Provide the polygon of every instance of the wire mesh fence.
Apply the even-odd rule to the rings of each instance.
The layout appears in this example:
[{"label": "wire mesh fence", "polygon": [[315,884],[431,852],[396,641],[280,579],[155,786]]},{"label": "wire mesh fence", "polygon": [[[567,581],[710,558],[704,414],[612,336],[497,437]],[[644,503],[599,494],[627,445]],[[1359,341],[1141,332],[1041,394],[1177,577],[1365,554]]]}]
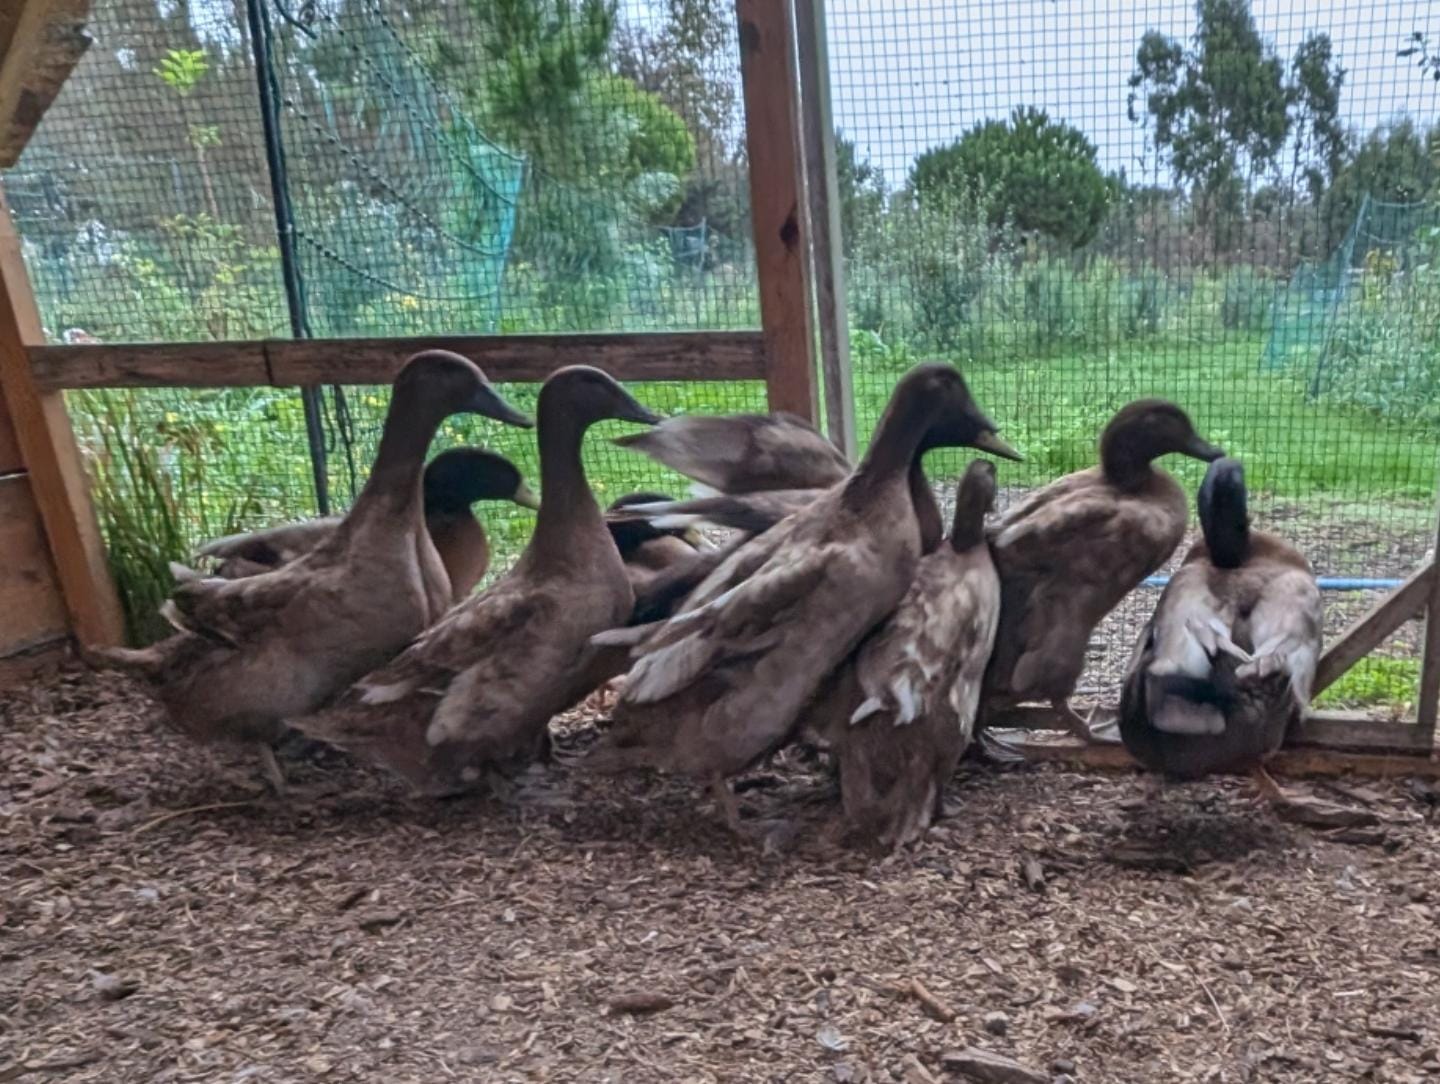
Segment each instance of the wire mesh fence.
[{"label": "wire mesh fence", "polygon": [[[1435,231],[1440,165],[1440,86],[1401,53],[1417,34],[1435,40],[1437,12],[1400,3],[1356,4],[1298,0],[1149,0],[1136,4],[990,0],[961,5],[833,0],[827,4],[857,413],[864,433],[897,374],[919,356],[937,354],[962,363],[978,396],[1029,460],[1000,472],[1011,494],[1095,462],[1095,438],[1114,410],[1133,398],[1156,394],[1182,403],[1206,435],[1246,461],[1254,519],[1304,547],[1322,577],[1404,578],[1434,543],[1440,356],[1440,232]],[[1110,699],[1159,588],[1137,590],[1096,636],[1081,694]],[[1399,704],[1413,696],[1418,664],[1414,625],[1325,701]],[[1334,637],[1376,594],[1327,592],[1327,634]],[[1172,459],[1163,463],[1193,492],[1204,465]],[[955,474],[961,457],[945,456],[938,474]]]},{"label": "wire mesh fence", "polygon": [[[995,0],[966,4],[830,0],[828,14],[856,412],[863,442],[897,376],[922,356],[953,359],[1028,462],[1001,472],[1010,494],[1095,462],[1095,437],[1116,408],[1139,395],[1161,395],[1185,405],[1206,435],[1246,460],[1255,519],[1302,544],[1323,576],[1401,578],[1433,543],[1440,393],[1440,85],[1400,53],[1415,40],[1440,41],[1437,12],[1398,0],[1363,5],[1325,0],[1147,0],[1139,5]],[[733,6],[721,0],[469,0],[321,0],[158,6],[146,0],[96,0],[95,44],[7,184],[50,336],[70,341],[336,335],[742,328],[757,325]],[[304,515],[314,506],[303,409],[291,390],[74,394],[77,422],[95,458],[107,531],[151,568],[205,536]],[[325,477],[341,508],[363,480],[386,399],[382,388],[326,392],[321,429]],[[1404,636],[1338,692],[1338,699],[1394,704],[1411,695],[1416,645]],[[1157,594],[1138,590],[1096,637],[1087,691],[1106,694]],[[689,383],[640,388],[662,411],[759,408],[760,387]],[[601,494],[682,484],[597,441],[590,462]],[[534,472],[530,439],[459,421],[442,439],[491,443]],[[488,509],[503,555],[518,550],[530,523],[523,511]],[[1374,596],[1329,594],[1331,635]],[[964,457],[943,455],[931,465],[945,488]],[[1165,463],[1193,490],[1199,466]],[[150,491],[166,527],[141,518]]]}]

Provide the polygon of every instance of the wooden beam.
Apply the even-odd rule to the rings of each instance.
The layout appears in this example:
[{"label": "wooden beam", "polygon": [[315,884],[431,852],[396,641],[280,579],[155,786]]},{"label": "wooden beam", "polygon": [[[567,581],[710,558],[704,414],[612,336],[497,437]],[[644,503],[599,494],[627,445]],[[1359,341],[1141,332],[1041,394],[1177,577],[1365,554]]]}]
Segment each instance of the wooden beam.
[{"label": "wooden beam", "polygon": [[21,471],[24,467],[13,423],[4,402],[3,395],[0,395],[0,476]]},{"label": "wooden beam", "polygon": [[1312,695],[1317,696],[1397,630],[1403,624],[1421,612],[1432,592],[1435,579],[1435,567],[1432,561],[1414,573],[1399,587],[1385,596],[1372,609],[1352,623],[1324,653],[1319,661]]},{"label": "wooden beam", "polygon": [[745,112],[751,210],[766,361],[769,408],[789,411],[814,422],[817,414],[807,250],[799,128],[795,46],[793,32],[793,0],[736,0]]},{"label": "wooden beam", "polygon": [[[1417,720],[1421,729],[1433,739],[1437,729],[1437,716],[1440,712],[1440,571],[1432,575],[1428,597],[1422,653],[1421,679],[1417,703]],[[1432,569],[1435,561],[1440,560],[1440,517],[1437,517],[1436,541],[1432,554]]]},{"label": "wooden beam", "polygon": [[766,374],[763,341],[760,331],[619,334],[478,336],[317,340],[263,340],[186,344],[117,344],[31,347],[30,355],[35,381],[46,390],[113,387],[194,387],[389,383],[408,356],[429,346],[451,349],[477,362],[494,381],[537,382],[561,366],[584,363],[599,366],[622,381],[673,380],[762,380]]},{"label": "wooden beam", "polygon": [[0,170],[14,166],[43,116],[91,42],[84,30],[90,13],[90,0],[13,0],[0,6]]},{"label": "wooden beam", "polygon": [[39,317],[7,203],[0,186],[0,391],[9,409],[35,501],[39,509],[73,633],[88,645],[117,645],[123,637],[122,611],[108,568],[102,537],[89,495],[88,481],[61,394],[38,389],[30,373],[29,348],[43,341]]},{"label": "wooden beam", "polygon": [[[1418,753],[1392,755],[1306,747],[1282,749],[1266,762],[1267,771],[1280,776],[1331,776],[1351,774],[1380,778],[1411,777],[1440,778],[1440,761]],[[1084,745],[1068,736],[1042,739],[1032,738],[1008,745],[1028,761],[1072,764],[1081,767],[1111,770],[1140,770],[1140,765],[1132,759],[1122,746],[1108,744]]]},{"label": "wooden beam", "polygon": [[67,616],[31,490],[30,477],[24,473],[0,477],[0,656],[6,656],[67,636],[69,629]]},{"label": "wooden beam", "polygon": [[857,453],[853,388],[848,336],[848,311],[842,242],[841,199],[838,183],[825,16],[825,0],[795,0],[807,201],[826,425],[831,440],[853,461]]},{"label": "wooden beam", "polygon": [[[1318,748],[1401,755],[1430,754],[1432,739],[1413,723],[1376,717],[1359,712],[1312,710],[1287,737],[1286,748]],[[1066,732],[1066,724],[1052,708],[1042,705],[1020,705],[997,713],[986,729]],[[1096,709],[1091,724],[1101,726],[1115,721],[1116,709],[1107,706]]]}]

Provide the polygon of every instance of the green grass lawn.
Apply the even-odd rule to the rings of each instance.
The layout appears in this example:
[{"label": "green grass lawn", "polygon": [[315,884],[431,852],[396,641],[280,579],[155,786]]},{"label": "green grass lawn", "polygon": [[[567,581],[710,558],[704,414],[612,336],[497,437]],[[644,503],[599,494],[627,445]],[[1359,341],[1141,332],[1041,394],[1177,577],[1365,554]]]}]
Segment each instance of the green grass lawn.
[{"label": "green grass lawn", "polygon": [[[1211,343],[1176,343],[962,365],[976,398],[1028,460],[1001,464],[1002,485],[1033,486],[1094,463],[1097,436],[1116,408],[1137,397],[1157,395],[1185,406],[1204,435],[1243,459],[1256,498],[1325,503],[1346,520],[1406,516],[1427,522],[1433,513],[1440,436],[1421,427],[1390,423],[1360,411],[1307,400],[1300,382],[1257,370],[1263,341],[1249,338]],[[170,587],[165,564],[211,536],[311,515],[313,495],[299,398],[293,391],[269,388],[216,391],[144,391],[71,395],[78,427],[102,467],[99,503],[137,636],[157,631],[148,618]],[[605,439],[634,428],[619,422],[597,425],[585,452],[590,481],[603,504],[637,488],[684,494],[687,482]],[[758,383],[633,384],[633,394],[661,413],[763,410],[765,389]],[[860,438],[867,439],[897,379],[920,358],[903,349],[858,353],[854,381]],[[482,443],[512,458],[530,478],[539,480],[534,434],[465,415],[445,423],[438,444]],[[384,388],[347,389],[356,483],[372,456],[389,394]],[[534,514],[509,507],[484,511],[500,569],[513,560],[533,530]],[[343,444],[331,448],[331,486],[341,507],[351,498],[350,474]],[[967,458],[962,452],[934,452],[929,465],[937,480],[955,476]],[[1204,466],[1173,456],[1167,464],[1189,488],[1197,485]],[[533,411],[538,387],[506,386],[503,393],[518,406]]]}]

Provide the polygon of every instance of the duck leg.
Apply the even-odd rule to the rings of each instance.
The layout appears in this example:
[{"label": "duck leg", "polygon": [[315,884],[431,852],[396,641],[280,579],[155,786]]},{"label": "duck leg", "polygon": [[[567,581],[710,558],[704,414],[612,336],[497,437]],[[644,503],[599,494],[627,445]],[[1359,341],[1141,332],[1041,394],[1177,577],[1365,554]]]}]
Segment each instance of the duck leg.
[{"label": "duck leg", "polygon": [[286,794],[287,784],[284,772],[276,756],[273,746],[267,742],[257,742],[256,749],[262,774],[266,783],[276,797],[282,797]]},{"label": "duck leg", "polygon": [[1314,828],[1360,827],[1378,823],[1379,817],[1366,810],[1354,809],[1309,796],[1291,794],[1279,786],[1262,765],[1257,765],[1250,773],[1261,796],[1282,819]]},{"label": "duck leg", "polygon": [[1086,744],[1103,744],[1104,740],[1095,734],[1090,725],[1090,719],[1095,714],[1092,707],[1088,718],[1083,718],[1069,705],[1068,697],[1052,699],[1051,707],[1059,714],[1067,729],[1071,734]]},{"label": "duck leg", "polygon": [[724,776],[717,775],[712,779],[711,792],[731,831],[738,835],[745,835],[741,820],[737,799]]}]

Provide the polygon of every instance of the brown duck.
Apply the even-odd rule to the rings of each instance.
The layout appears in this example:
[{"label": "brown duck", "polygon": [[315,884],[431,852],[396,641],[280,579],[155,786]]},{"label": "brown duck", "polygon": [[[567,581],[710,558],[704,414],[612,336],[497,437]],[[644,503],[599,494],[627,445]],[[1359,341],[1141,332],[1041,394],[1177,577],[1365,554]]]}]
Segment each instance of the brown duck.
[{"label": "brown duck", "polygon": [[939,812],[944,788],[970,740],[999,616],[1000,584],[984,535],[984,517],[992,505],[996,489],[994,465],[978,459],[969,465],[959,485],[953,525],[948,540],[923,558],[901,604],[861,645],[853,657],[831,677],[811,713],[818,716],[838,764],[845,820],[856,834],[893,849],[918,839]]},{"label": "brown duck", "polygon": [[1025,701],[1049,701],[1077,735],[1093,741],[1089,727],[1068,705],[1083,668],[1089,638],[1096,625],[1141,581],[1162,566],[1183,538],[1187,519],[1185,494],[1170,476],[1154,467],[1152,460],[1171,452],[1211,461],[1224,453],[1199,437],[1186,413],[1169,401],[1150,399],[1132,402],[1117,413],[1100,437],[1100,466],[1073,473],[1027,494],[1000,516],[988,533],[1002,587],[1001,613],[993,657],[985,677],[984,722],[1000,709]]},{"label": "brown duck", "polygon": [[1251,771],[1267,795],[1283,797],[1262,768],[1307,708],[1321,649],[1322,607],[1318,586],[1305,556],[1277,536],[1249,529],[1243,469],[1238,461],[1224,457],[1211,464],[1199,493],[1198,508],[1203,534],[1163,592],[1153,616],[1142,633],[1123,690],[1119,719],[1122,742],[1141,764],[1169,778],[1192,779],[1222,771]]},{"label": "brown duck", "polygon": [[175,726],[201,741],[229,740],[259,744],[268,775],[277,789],[282,783],[271,745],[282,733],[284,719],[309,712],[395,654],[449,608],[451,586],[425,526],[421,482],[425,451],[444,418],[461,411],[475,412],[518,426],[532,422],[507,404],[475,365],[448,351],[427,351],[412,358],[397,377],[376,460],[356,502],[326,542],[276,571],[238,580],[196,579],[180,584],[164,611],[180,632],[146,649],[101,651],[98,661],[125,669],[147,680]]},{"label": "brown duck", "polygon": [[[487,450],[469,447],[446,450],[430,460],[423,477],[423,503],[426,527],[450,581],[453,601],[467,597],[489,569],[490,549],[487,534],[471,508],[477,501],[509,501],[531,510],[539,509],[539,499],[530,489],[517,467],[503,456]],[[226,579],[238,579],[281,568],[327,541],[338,528],[342,517],[330,516],[221,538],[202,547],[196,555],[219,562],[213,574]]]},{"label": "brown duck", "polygon": [[967,445],[1015,458],[971,396],[959,371],[946,364],[916,366],[898,385],[862,462],[842,485],[832,487],[803,510],[738,548],[690,595],[680,613],[664,623],[638,648],[610,731],[591,763],[604,771],[644,764],[712,779],[731,825],[739,821],[725,778],[740,771],[786,741],[821,682],[900,601],[911,585],[922,551],[921,526],[910,484],[912,467],[929,447]]},{"label": "brown duck", "polygon": [[442,794],[466,789],[495,771],[517,768],[537,757],[545,747],[549,718],[572,702],[576,663],[594,633],[626,623],[633,606],[633,594],[624,564],[587,483],[581,459],[582,436],[591,424],[609,418],[649,424],[658,420],[604,372],[577,365],[555,372],[542,387],[537,408],[543,500],[534,534],[516,565],[491,587],[463,602],[395,659],[357,681],[330,708],[294,721],[295,728],[395,771],[423,793]]}]

